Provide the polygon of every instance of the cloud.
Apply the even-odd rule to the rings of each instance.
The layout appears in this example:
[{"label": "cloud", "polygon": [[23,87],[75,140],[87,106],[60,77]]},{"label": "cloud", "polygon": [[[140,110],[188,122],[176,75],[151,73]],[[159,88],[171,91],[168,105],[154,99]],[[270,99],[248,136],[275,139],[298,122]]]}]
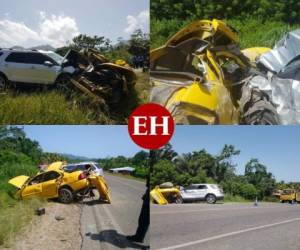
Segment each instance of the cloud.
[{"label": "cloud", "polygon": [[66,45],[67,41],[71,41],[73,37],[74,37],[80,33],[76,23],[75,19],[67,16],[59,15],[53,15],[47,16],[46,12],[39,12],[39,18],[38,29],[34,30],[26,25],[22,22],[18,22],[12,21],[8,18],[4,19],[0,19],[0,47],[11,47],[17,45],[25,47],[32,47],[34,46],[48,44],[54,47],[60,47]]},{"label": "cloud", "polygon": [[149,21],[150,15],[149,10],[145,10],[143,11],[142,11],[136,16],[129,15],[126,17],[127,21],[127,26],[124,30],[125,33],[130,34],[136,30],[137,29],[141,29],[145,32],[148,32],[149,26]]}]

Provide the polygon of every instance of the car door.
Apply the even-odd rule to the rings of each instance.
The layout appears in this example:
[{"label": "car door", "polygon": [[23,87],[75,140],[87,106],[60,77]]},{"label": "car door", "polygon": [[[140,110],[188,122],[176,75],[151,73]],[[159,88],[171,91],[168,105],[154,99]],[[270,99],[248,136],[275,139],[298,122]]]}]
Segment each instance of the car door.
[{"label": "car door", "polygon": [[189,185],[191,186],[186,187],[183,191],[182,195],[184,199],[190,199],[190,200],[198,198],[197,197],[197,186],[193,185]]},{"label": "car door", "polygon": [[5,58],[4,63],[4,65],[3,70],[6,75],[10,81],[18,82],[22,82],[29,83],[34,82],[33,75],[33,66],[30,62],[30,58],[29,58],[27,53],[25,52],[12,52]]},{"label": "car door", "polygon": [[40,184],[42,184],[42,188],[41,197],[46,198],[54,198],[58,196],[58,189],[60,184],[59,179],[61,176],[58,172],[54,171],[49,171],[44,174],[43,182]]},{"label": "car door", "polygon": [[38,175],[29,181],[24,187],[21,192],[21,196],[22,198],[26,198],[41,197],[42,189],[42,185],[44,174],[39,174],[41,175]]},{"label": "car door", "polygon": [[197,199],[201,200],[205,199],[205,197],[207,193],[208,188],[207,187],[206,185],[198,185],[196,193],[197,193]]},{"label": "car door", "polygon": [[[35,52],[31,52],[33,53],[29,53],[30,58],[30,62],[32,65],[32,75],[33,83],[50,84],[54,84],[55,81],[58,74],[56,73],[58,72],[60,67],[57,64],[54,60],[45,55],[41,53]],[[45,62],[49,62],[53,64],[51,65],[46,65]]]}]

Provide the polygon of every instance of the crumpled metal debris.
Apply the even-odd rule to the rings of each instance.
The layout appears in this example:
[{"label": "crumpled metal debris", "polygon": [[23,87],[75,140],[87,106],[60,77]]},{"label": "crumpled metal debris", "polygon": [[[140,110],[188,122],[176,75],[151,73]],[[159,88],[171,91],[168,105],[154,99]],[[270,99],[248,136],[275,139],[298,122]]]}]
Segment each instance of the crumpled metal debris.
[{"label": "crumpled metal debris", "polygon": [[118,103],[123,95],[128,93],[129,86],[135,84],[136,80],[136,75],[132,68],[122,60],[117,60],[116,63],[112,63],[95,49],[87,49],[79,52],[72,50],[69,51],[66,57],[67,60],[66,65],[71,65],[77,69],[70,79],[73,86],[89,96],[95,101],[100,104],[111,104]]},{"label": "crumpled metal debris", "polygon": [[274,47],[273,50],[270,51],[260,56],[258,63],[260,63],[264,65],[267,69],[273,72],[278,73],[294,59],[298,56],[300,56],[300,29],[287,33]]},{"label": "crumpled metal debris", "polygon": [[280,41],[279,41],[271,51],[261,55],[257,62],[258,64],[262,64],[268,71],[265,77],[253,78],[250,85],[266,92],[276,107],[279,118],[279,122],[282,124],[300,124],[300,50],[300,29],[287,33]]},{"label": "crumpled metal debris", "polygon": [[[267,93],[268,88],[269,84],[267,80],[262,76],[256,75],[247,82],[243,86],[241,91],[242,95],[239,101],[240,102],[241,116],[241,120],[242,124],[255,125],[273,125],[279,123],[279,118],[276,110],[273,103],[271,102],[270,97]],[[259,88],[260,87],[255,86],[255,83],[261,83],[266,88],[263,90]]]}]

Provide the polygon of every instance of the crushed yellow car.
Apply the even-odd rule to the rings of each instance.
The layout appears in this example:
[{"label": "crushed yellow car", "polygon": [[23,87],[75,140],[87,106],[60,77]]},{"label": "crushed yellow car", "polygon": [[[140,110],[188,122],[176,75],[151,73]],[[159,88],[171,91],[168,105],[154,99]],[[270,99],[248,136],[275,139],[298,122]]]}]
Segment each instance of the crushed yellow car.
[{"label": "crushed yellow car", "polygon": [[44,198],[49,199],[58,198],[61,203],[69,203],[76,199],[80,199],[85,197],[95,188],[97,189],[100,195],[100,199],[110,204],[111,200],[109,193],[109,189],[105,180],[102,176],[91,174],[86,171],[71,171],[67,172],[62,168],[65,164],[65,162],[56,162],[49,165],[47,169],[38,173],[37,175],[31,178],[23,175],[12,178],[9,182],[12,185],[18,188],[17,195],[20,199],[35,198]]},{"label": "crushed yellow car", "polygon": [[153,50],[150,54],[150,79],[152,87],[150,95],[150,102],[158,103],[164,106],[169,110],[177,124],[278,124],[278,118],[274,107],[268,98],[268,95],[258,89],[249,87],[248,81],[256,74],[260,74],[253,63],[256,57],[268,50],[268,48],[250,48],[243,52],[239,48],[237,31],[218,19],[196,21],[181,30],[168,40],[164,46]]},{"label": "crushed yellow car", "polygon": [[179,187],[175,187],[170,183],[164,183],[156,187],[150,191],[150,197],[152,202],[161,205],[165,205],[171,203],[182,203],[182,198],[181,196]]},{"label": "crushed yellow car", "polygon": [[64,85],[60,85],[62,90],[68,92],[74,87],[92,98],[97,104],[115,104],[119,102],[122,96],[127,95],[131,88],[136,83],[137,77],[134,71],[127,62],[121,59],[111,62],[96,49],[85,49],[79,52],[73,50],[69,50],[66,55],[65,58],[64,66],[73,66],[76,70],[70,77],[69,81]]}]

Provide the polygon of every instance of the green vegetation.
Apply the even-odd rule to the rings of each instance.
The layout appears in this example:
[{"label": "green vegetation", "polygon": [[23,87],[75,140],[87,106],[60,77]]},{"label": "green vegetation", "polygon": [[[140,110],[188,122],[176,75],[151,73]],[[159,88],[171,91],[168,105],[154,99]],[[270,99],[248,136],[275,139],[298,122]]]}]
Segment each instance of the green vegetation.
[{"label": "green vegetation", "polygon": [[[147,101],[149,85],[149,74],[144,72],[136,71],[137,77],[137,82],[135,86],[129,90],[129,94],[123,97],[119,103],[108,108],[99,106],[99,104],[94,103],[92,99],[81,92],[79,90],[70,95],[51,89],[37,89],[33,90],[32,88],[12,90],[6,93],[0,93],[1,102],[0,105],[0,124],[126,124],[128,117],[134,108]],[[122,59],[131,64],[133,56],[141,56],[148,59],[149,45],[149,35],[144,33],[140,30],[136,30],[128,41],[119,38],[118,42],[113,45],[110,40],[103,37],[96,36],[92,37],[82,34],[74,38],[69,46],[57,49],[58,53],[65,55],[70,48],[78,51],[85,48],[93,48],[99,51],[112,61]]]},{"label": "green vegetation", "polygon": [[299,28],[300,18],[300,2],[296,0],[284,1],[286,0],[278,0],[274,1],[270,0],[240,1],[220,1],[198,0],[193,1],[165,0],[153,0],[151,3],[151,48],[155,48],[162,45],[174,34],[189,23],[195,20],[216,18],[217,19],[223,20],[236,29],[239,33],[241,48],[245,48],[258,46],[273,47],[276,41],[280,39],[285,32]]},{"label": "green vegetation", "polygon": [[42,201],[38,200],[22,201],[17,201],[14,197],[14,195],[17,190],[12,185],[8,184],[8,180],[19,175],[25,175],[32,176],[39,170],[35,166],[42,156],[42,152],[38,143],[27,138],[23,131],[21,129],[13,127],[0,127],[0,226],[0,245],[6,245],[16,232],[22,229],[22,227],[28,223],[32,217],[35,209],[41,205]]},{"label": "green vegetation", "polygon": [[90,98],[81,93],[75,94],[71,97],[67,97],[63,94],[54,90],[19,91],[18,93],[11,91],[7,93],[0,93],[1,100],[0,107],[0,124],[126,124],[129,115],[135,107],[147,100],[149,86],[148,77],[148,73],[137,72],[138,80],[134,88],[125,99],[124,97],[119,104],[114,107],[108,112],[100,108],[91,102]]},{"label": "green vegetation", "polygon": [[[267,171],[267,167],[254,158],[249,160],[246,164],[244,174],[240,175],[236,175],[236,165],[232,159],[241,153],[232,145],[225,145],[218,155],[212,155],[204,149],[180,155],[175,152],[170,144],[159,150],[153,151],[153,169],[151,175],[150,183],[152,187],[160,184],[164,182],[171,182],[176,185],[183,186],[187,186],[193,183],[217,183],[223,188],[226,195],[225,201],[242,201],[253,200],[257,198],[260,200],[271,200],[272,194],[276,189],[296,186],[296,183],[287,183],[281,182],[277,183],[272,173]],[[297,183],[298,187],[300,187],[300,183]]]}]

